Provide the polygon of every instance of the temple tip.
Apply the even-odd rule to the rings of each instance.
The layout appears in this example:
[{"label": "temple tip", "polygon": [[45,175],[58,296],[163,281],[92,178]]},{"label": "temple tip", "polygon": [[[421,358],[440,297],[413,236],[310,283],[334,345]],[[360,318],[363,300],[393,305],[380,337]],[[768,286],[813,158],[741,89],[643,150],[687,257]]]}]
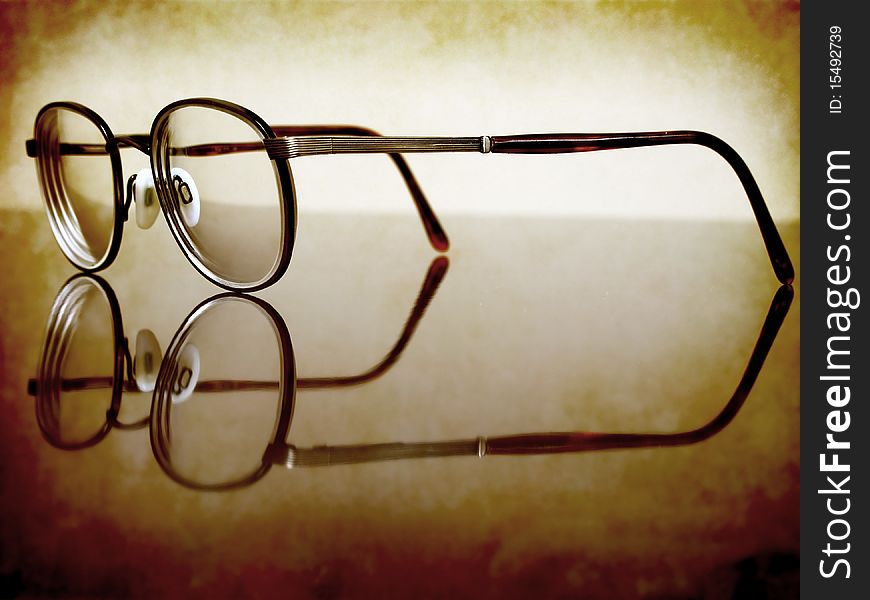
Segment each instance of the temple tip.
[{"label": "temple tip", "polygon": [[790,285],[794,282],[795,276],[795,272],[792,264],[788,259],[783,261],[776,261],[774,264],[775,273],[779,282],[785,285]]}]

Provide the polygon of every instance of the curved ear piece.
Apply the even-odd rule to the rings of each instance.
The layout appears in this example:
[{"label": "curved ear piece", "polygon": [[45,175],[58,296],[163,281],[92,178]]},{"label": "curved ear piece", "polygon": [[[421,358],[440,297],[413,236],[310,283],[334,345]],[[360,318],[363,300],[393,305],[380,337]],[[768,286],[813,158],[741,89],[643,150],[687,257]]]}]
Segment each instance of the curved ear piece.
[{"label": "curved ear piece", "polygon": [[200,373],[200,356],[198,350],[194,344],[188,343],[181,351],[177,362],[171,387],[171,397],[173,404],[181,403],[188,399],[192,394],[196,387]]},{"label": "curved ear piece", "polygon": [[133,362],[133,375],[138,389],[143,392],[152,392],[154,388],[162,359],[162,355],[158,340],[153,332],[144,328],[137,333],[135,344],[135,352]]},{"label": "curved ear piece", "polygon": [[142,169],[136,175],[134,186],[134,197],[136,222],[139,227],[143,229],[147,229],[151,227],[155,221],[160,211],[160,209],[152,174],[150,169]]},{"label": "curved ear piece", "polygon": [[176,193],[179,200],[179,205],[182,216],[185,222],[189,227],[193,227],[197,225],[200,217],[200,196],[194,180],[191,174],[184,170],[178,167],[173,167],[171,170],[172,179],[171,183]]}]

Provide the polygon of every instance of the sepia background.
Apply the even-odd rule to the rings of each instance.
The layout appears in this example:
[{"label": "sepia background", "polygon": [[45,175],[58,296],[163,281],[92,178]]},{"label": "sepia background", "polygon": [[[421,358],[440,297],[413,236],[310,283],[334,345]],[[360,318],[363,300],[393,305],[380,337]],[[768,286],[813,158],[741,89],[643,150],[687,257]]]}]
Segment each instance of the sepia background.
[{"label": "sepia background", "polygon": [[[93,108],[118,132],[146,132],[159,109],[177,99],[208,95],[241,103],[273,123],[354,123],[378,129],[386,135],[503,135],[515,133],[696,129],[716,134],[737,149],[751,167],[777,220],[798,218],[799,56],[797,4],[788,2],[709,2],[399,3],[363,2],[3,3],[2,115],[4,206],[34,208],[31,165],[22,156],[22,141],[30,136],[36,111],[50,101],[74,100]],[[438,194],[440,212],[673,216],[746,217],[748,207],[724,200],[715,190],[732,180],[722,160],[701,148],[676,148],[636,153],[644,159],[612,165],[606,155],[525,161],[521,168],[535,184],[523,189],[499,176],[510,157],[429,156],[414,165]],[[602,173],[589,192],[598,195],[629,172],[636,181],[665,168],[705,203],[650,202],[636,189],[618,205],[602,202],[578,203],[564,195],[564,185],[585,184],[589,173]],[[353,202],[355,187],[346,179],[305,210],[400,210],[407,208],[375,193],[369,202]],[[339,163],[360,161],[345,157],[298,167],[301,188],[319,171],[340,172]],[[700,184],[690,169],[708,171]],[[690,164],[669,168],[680,157]]]},{"label": "sepia background", "polygon": [[[798,547],[800,239],[799,232],[799,2],[708,2],[0,2],[0,207],[3,463],[0,473],[0,575],[9,594],[93,596],[488,597],[730,597],[749,585],[790,597]],[[449,458],[271,473],[251,488],[223,494],[194,493],[167,479],[151,456],[147,431],[113,432],[97,446],[80,452],[57,451],[42,440],[26,385],[39,360],[45,322],[56,293],[73,271],[50,235],[32,161],[23,153],[37,111],[49,101],[76,100],[99,112],[116,133],[147,133],[156,113],[172,100],[206,95],[238,102],[275,124],[352,123],[393,135],[486,135],[695,129],[712,133],[736,148],[755,176],[797,269],[795,302],[747,403],[725,431],[693,447],[536,457]],[[425,155],[407,159],[451,239],[449,270],[404,355],[382,379],[350,390],[300,391],[289,441],[301,446],[439,440],[541,431],[679,431],[703,425],[723,407],[743,372],[777,285],[744,192],[724,160],[702,147],[676,147],[551,156]],[[400,331],[433,256],[402,183],[384,156],[335,156],[293,161],[300,213],[297,248],[286,278],[261,294],[288,321],[300,376],[359,373],[379,361]],[[128,222],[118,260],[103,274],[118,295],[127,336],[150,327],[165,348],[189,310],[218,290],[190,268],[162,219],[147,232]],[[125,177],[148,165],[145,156],[124,155]],[[150,401],[139,398],[124,406],[131,416],[147,416]]]}]

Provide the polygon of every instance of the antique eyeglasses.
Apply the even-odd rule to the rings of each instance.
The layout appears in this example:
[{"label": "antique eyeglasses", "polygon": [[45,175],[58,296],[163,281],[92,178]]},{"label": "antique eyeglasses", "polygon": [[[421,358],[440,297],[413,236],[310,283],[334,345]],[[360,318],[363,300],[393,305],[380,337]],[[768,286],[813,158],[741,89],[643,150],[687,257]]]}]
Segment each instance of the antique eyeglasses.
[{"label": "antique eyeglasses", "polygon": [[[432,247],[441,253],[449,248],[449,240],[403,157],[403,153],[464,152],[531,154],[569,153],[691,143],[707,147],[722,156],[738,176],[754,214],[775,273],[780,283],[790,283],[794,277],[793,266],[759,189],[745,162],[728,144],[711,134],[694,131],[625,133],[529,134],[524,135],[457,137],[384,137],[368,129],[347,125],[311,125],[271,126],[250,110],[224,100],[197,98],[173,102],[158,113],[149,134],[115,135],[104,120],[91,109],[69,101],[49,104],[37,114],[33,139],[26,141],[27,156],[34,157],[51,228],[66,258],[82,271],[93,272],[109,266],[119,251],[123,227],[133,209],[138,226],[148,228],[162,210],[176,242],[194,267],[215,284],[230,290],[255,291],[271,285],[284,274],[291,258],[296,232],[296,194],[289,159],[320,154],[389,153],[409,189]],[[151,167],[129,177],[125,187],[120,150],[132,147],[150,156]]]},{"label": "antique eyeglasses", "polygon": [[[624,433],[577,431],[524,433],[454,440],[299,447],[288,441],[298,390],[362,384],[377,378],[398,358],[426,307],[430,277],[439,275],[431,269],[400,339],[380,364],[361,375],[344,377],[298,378],[290,334],[283,317],[261,298],[223,292],[202,302],[184,319],[162,358],[157,351],[153,366],[159,372],[145,384],[153,392],[149,417],[124,425],[118,418],[122,392],[144,392],[141,372],[128,372],[141,356],[139,349],[134,360],[129,359],[116,298],[108,285],[97,276],[77,275],[63,287],[52,307],[37,378],[28,382],[28,392],[36,398],[38,424],[46,440],[56,447],[75,451],[101,442],[111,428],[148,428],[155,460],[169,477],[188,488],[203,490],[228,490],[251,485],[265,476],[273,466],[301,468],[380,461],[438,457],[570,453],[618,449],[678,446],[698,443],[718,433],[735,418],[750,393],[793,300],[792,286],[784,285],[777,290],[742,375],[727,403],[710,421],[694,429],[664,433]],[[75,365],[75,345],[94,339],[87,332],[94,315],[104,322],[108,308],[115,351],[97,365],[92,352],[85,353],[82,363]],[[80,377],[73,369],[88,371],[111,369],[114,363],[113,376]],[[123,368],[126,360],[128,370],[126,383]],[[76,418],[91,424],[86,428]]]},{"label": "antique eyeglasses", "polygon": [[[470,456],[507,456],[586,452],[618,449],[671,447],[699,443],[717,434],[735,418],[749,395],[790,307],[794,293],[791,285],[781,285],[775,293],[744,371],[731,396],[721,410],[707,422],[693,429],[664,433],[628,433],[580,431],[540,432],[436,441],[388,442],[367,444],[298,446],[288,441],[299,387],[290,366],[293,352],[289,332],[261,299],[223,294],[204,302],[191,313],[177,331],[163,360],[152,402],[150,429],[152,450],[157,461],[166,474],[176,482],[193,489],[219,491],[248,486],[260,480],[275,466],[291,469],[423,458]],[[240,406],[239,399],[221,395],[223,406],[216,404],[217,395],[196,387],[194,401],[176,402],[172,383],[186,363],[185,353],[190,344],[202,346],[203,315],[241,308],[249,312],[255,303],[260,307],[260,315],[271,320],[285,368],[282,375],[280,405],[263,412],[258,445],[253,438],[246,438],[251,444],[241,452],[237,443],[231,440],[228,429]],[[197,447],[182,445],[180,439],[210,431],[210,442]],[[226,463],[214,458],[221,447],[220,454],[239,458],[246,454],[246,458],[237,463]]]}]

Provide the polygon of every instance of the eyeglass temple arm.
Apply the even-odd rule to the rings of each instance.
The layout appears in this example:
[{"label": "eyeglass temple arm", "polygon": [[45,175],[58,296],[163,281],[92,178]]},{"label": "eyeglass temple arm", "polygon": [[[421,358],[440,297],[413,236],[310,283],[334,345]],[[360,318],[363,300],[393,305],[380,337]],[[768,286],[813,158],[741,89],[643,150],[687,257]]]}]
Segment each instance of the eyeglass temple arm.
[{"label": "eyeglass temple arm", "polygon": [[776,292],[742,377],[728,402],[712,420],[696,429],[684,432],[664,434],[652,433],[643,434],[599,433],[577,432],[505,436],[488,440],[487,454],[532,454],[573,452],[577,451],[656,446],[673,446],[697,443],[711,437],[726,427],[739,412],[755,383],[768,354],[790,308],[794,293],[791,285],[783,284]]},{"label": "eyeglass temple arm", "polygon": [[[196,391],[205,392],[257,391],[261,390],[276,389],[280,386],[278,381],[249,380],[205,380],[196,383]],[[94,377],[65,378],[61,381],[60,391],[67,392],[101,389],[111,389],[113,384],[112,376],[92,376]],[[29,378],[27,384],[27,395],[36,396],[39,391],[40,381],[35,378]],[[133,380],[125,380],[122,389],[126,392],[137,392],[141,391]]]},{"label": "eyeglass temple arm", "polygon": [[290,158],[299,156],[321,154],[386,152],[463,152],[537,154],[571,153],[665,145],[688,144],[700,145],[709,148],[724,158],[737,175],[747,195],[757,222],[776,276],[781,283],[791,283],[794,278],[794,268],[761,193],[747,165],[735,150],[722,140],[708,133],[696,131],[665,131],[661,132],[531,134],[502,136],[458,137],[381,137],[377,138],[313,136],[302,138],[285,137],[264,140],[267,150],[271,158]]},{"label": "eyeglass temple arm", "polygon": [[438,256],[431,262],[413,307],[397,340],[393,346],[380,362],[363,373],[357,375],[333,377],[314,377],[297,379],[297,388],[304,389],[335,387],[346,387],[366,383],[380,377],[396,363],[405,349],[438,289],[447,272],[449,265],[449,259],[445,256]]},{"label": "eyeglass temple arm", "polygon": [[[389,152],[389,156],[401,175],[407,188],[411,195],[429,240],[434,249],[440,252],[446,252],[449,248],[449,240],[441,224],[406,161],[399,153]],[[316,136],[325,135],[358,136],[366,138],[381,138],[381,134],[371,129],[359,126],[343,124],[339,125],[275,125],[271,126],[276,136]]]},{"label": "eyeglass temple arm", "polygon": [[662,132],[586,134],[543,134],[496,136],[491,138],[491,153],[553,153],[580,152],[664,145],[689,144],[704,146],[719,154],[729,165],[737,175],[746,193],[757,222],[773,268],[780,283],[789,284],[794,280],[794,268],[759,188],[750,170],[739,154],[723,140],[709,133],[697,131],[666,131]]},{"label": "eyeglass temple arm", "polygon": [[[297,379],[297,388],[303,389],[351,386],[366,383],[383,375],[400,357],[414,333],[446,274],[449,266],[449,259],[445,256],[439,256],[431,262],[414,305],[399,337],[391,349],[380,362],[365,372],[357,375],[346,376],[301,378]],[[276,389],[280,383],[275,381],[236,380],[213,380],[197,382],[195,390],[202,392],[245,391]],[[61,391],[75,391],[112,388],[113,382],[112,377],[108,376],[96,377],[65,378],[61,380]],[[134,392],[139,390],[130,371],[123,387],[124,391]],[[27,384],[27,394],[36,397],[38,390],[38,380],[30,377]],[[128,359],[127,363],[131,365],[132,359]]]},{"label": "eyeglass temple arm", "polygon": [[418,458],[469,455],[519,455],[563,453],[649,447],[661,447],[694,444],[710,438],[729,424],[739,412],[755,382],[790,307],[794,293],[791,285],[782,285],[775,294],[753,350],[740,381],[727,404],[711,421],[693,430],[675,433],[606,433],[586,432],[538,433],[427,443],[396,443],[298,448],[291,445],[274,444],[270,450],[272,462],[291,468],[335,465]]},{"label": "eyeglass temple arm", "polygon": [[[380,377],[397,362],[409,342],[445,276],[449,266],[449,259],[445,256],[439,256],[431,262],[411,312],[395,344],[380,362],[363,373],[347,376],[298,378],[295,385],[299,389],[314,389],[336,387],[347,387],[366,383]],[[266,389],[278,388],[278,382],[235,381],[203,381],[197,383],[195,390],[205,392]]]}]

